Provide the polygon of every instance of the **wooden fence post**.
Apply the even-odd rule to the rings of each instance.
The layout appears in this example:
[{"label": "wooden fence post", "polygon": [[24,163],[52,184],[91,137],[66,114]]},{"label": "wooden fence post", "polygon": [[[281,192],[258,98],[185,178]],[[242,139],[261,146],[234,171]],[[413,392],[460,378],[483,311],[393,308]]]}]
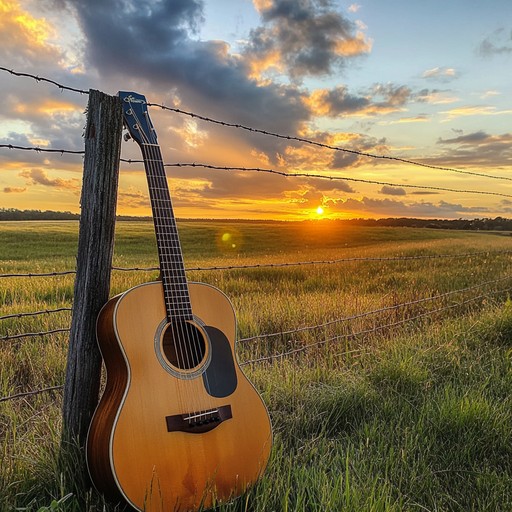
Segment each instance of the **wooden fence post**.
[{"label": "wooden fence post", "polygon": [[95,326],[97,315],[109,296],[114,237],[117,191],[121,141],[123,122],[121,102],[117,96],[110,96],[98,91],[90,90],[85,135],[85,153],[81,203],[81,210],[73,307],[64,391],[63,410],[63,441],[77,438],[81,446],[85,441],[90,420],[98,400],[101,365],[101,357],[96,342]]}]

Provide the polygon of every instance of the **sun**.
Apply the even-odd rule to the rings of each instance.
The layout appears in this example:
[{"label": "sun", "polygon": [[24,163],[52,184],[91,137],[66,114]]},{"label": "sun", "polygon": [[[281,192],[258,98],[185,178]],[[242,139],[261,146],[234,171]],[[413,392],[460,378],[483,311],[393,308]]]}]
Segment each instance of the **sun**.
[{"label": "sun", "polygon": [[323,215],[324,211],[325,210],[321,207],[323,206],[318,206],[316,210],[316,213],[319,215]]}]

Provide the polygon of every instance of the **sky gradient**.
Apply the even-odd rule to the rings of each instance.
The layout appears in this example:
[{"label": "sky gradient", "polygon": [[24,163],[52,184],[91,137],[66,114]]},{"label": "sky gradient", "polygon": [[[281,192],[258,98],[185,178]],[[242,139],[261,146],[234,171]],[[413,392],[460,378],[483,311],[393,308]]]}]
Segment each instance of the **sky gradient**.
[{"label": "sky gradient", "polygon": [[[512,1],[459,0],[426,2],[363,0],[357,3],[325,0],[0,0],[0,66],[49,78],[69,86],[115,94],[120,90],[135,90],[150,100],[217,119],[358,151],[506,178],[512,169],[512,79]],[[359,182],[182,167],[168,169],[169,184],[177,217],[286,219],[380,217],[464,218],[510,216],[512,209],[512,181],[432,169],[325,149],[220,126],[152,107],[150,111],[166,163],[193,162],[224,166],[267,168],[290,173],[307,173],[390,183],[382,185]],[[0,112],[0,144],[82,150],[87,97],[0,71],[3,106]],[[82,157],[0,149],[0,208],[79,211]],[[121,214],[150,215],[149,199],[142,165],[122,164],[117,212]],[[413,185],[501,193],[508,197],[409,188]],[[123,143],[122,157],[141,158],[136,143]]]}]

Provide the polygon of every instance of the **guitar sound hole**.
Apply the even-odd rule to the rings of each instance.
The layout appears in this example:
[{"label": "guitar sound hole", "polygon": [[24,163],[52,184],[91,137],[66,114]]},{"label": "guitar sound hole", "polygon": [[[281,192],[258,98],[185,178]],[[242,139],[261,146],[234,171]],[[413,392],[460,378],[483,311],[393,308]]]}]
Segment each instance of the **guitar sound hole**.
[{"label": "guitar sound hole", "polygon": [[203,334],[199,328],[191,322],[183,321],[175,321],[167,325],[163,334],[162,345],[163,352],[169,363],[176,368],[183,370],[188,370],[196,367],[203,361],[206,351],[206,345]]}]

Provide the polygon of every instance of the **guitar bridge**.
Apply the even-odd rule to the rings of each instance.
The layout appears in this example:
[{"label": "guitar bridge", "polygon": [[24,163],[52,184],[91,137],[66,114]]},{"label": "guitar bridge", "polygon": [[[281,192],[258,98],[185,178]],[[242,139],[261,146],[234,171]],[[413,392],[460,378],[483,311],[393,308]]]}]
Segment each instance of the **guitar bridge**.
[{"label": "guitar bridge", "polygon": [[202,433],[207,432],[217,427],[222,422],[232,418],[232,413],[230,404],[216,408],[204,411],[194,412],[169,416],[166,417],[167,431],[172,432],[178,431],[190,433]]}]

